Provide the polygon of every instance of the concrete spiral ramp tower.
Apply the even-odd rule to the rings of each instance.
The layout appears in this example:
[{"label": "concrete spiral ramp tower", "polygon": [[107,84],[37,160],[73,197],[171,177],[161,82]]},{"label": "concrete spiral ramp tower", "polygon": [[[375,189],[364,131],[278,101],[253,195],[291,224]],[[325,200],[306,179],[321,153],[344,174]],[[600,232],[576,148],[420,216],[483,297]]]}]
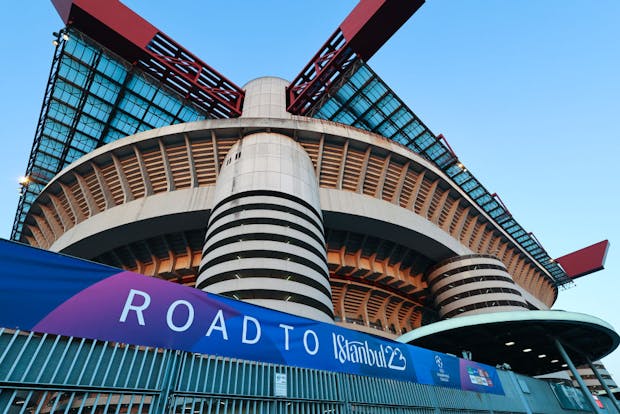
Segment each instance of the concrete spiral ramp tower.
[{"label": "concrete spiral ramp tower", "polygon": [[[213,208],[209,220],[196,287],[267,307],[331,323],[334,317],[327,264],[322,213],[320,206],[318,185],[311,160],[301,145],[285,135],[269,132],[261,132],[246,136],[231,147],[225,158],[216,185]],[[244,115],[269,117],[285,115],[284,88],[287,82],[274,78],[262,78],[249,83]]]}]

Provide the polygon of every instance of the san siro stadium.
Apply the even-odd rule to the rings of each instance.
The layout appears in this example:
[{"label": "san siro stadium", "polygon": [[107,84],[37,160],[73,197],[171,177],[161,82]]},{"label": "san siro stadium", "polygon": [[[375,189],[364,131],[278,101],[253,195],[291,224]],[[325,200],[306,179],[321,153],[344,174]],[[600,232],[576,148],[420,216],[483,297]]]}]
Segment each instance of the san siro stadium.
[{"label": "san siro stadium", "polygon": [[[362,0],[293,81],[264,76],[239,87],[117,0],[52,0],[66,26],[55,34],[55,53],[12,231],[12,241],[168,281],[265,308],[393,341],[484,364],[495,370],[504,392],[497,394],[285,364],[266,363],[257,355],[235,357],[22,330],[10,325],[0,330],[0,409],[2,413],[272,412],[337,413],[503,413],[620,412],[612,392],[618,388],[598,360],[617,348],[620,338],[611,325],[592,316],[551,310],[560,290],[576,278],[602,268],[607,240],[560,258],[552,258],[529,231],[521,227],[497,194],[490,193],[458,158],[442,135],[435,135],[365,62],[422,6],[423,1]],[[533,376],[569,370],[576,383],[541,380]],[[442,358],[437,358],[436,376],[445,376]],[[587,388],[577,369],[591,372]]]}]

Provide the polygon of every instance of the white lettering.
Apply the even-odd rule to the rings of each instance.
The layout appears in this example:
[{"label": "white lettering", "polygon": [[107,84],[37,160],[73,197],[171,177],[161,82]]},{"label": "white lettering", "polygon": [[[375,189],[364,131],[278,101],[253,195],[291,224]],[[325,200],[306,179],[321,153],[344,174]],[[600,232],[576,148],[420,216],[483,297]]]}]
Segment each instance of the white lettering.
[{"label": "white lettering", "polygon": [[[306,330],[303,337],[304,347],[306,351],[309,355],[314,355],[318,352],[319,348],[319,343],[318,338],[315,332],[311,330]],[[309,349],[307,339],[310,334],[314,337],[314,349],[312,350]]]},{"label": "white lettering", "polygon": [[334,358],[342,364],[349,363],[362,364],[382,368],[387,368],[399,371],[405,371],[407,364],[407,360],[402,352],[398,347],[386,346],[379,344],[378,348],[374,348],[366,341],[350,341],[346,339],[344,335],[332,333],[334,354]]},{"label": "white lettering", "polygon": [[[171,304],[167,311],[166,320],[168,327],[172,330],[176,332],[182,332],[187,330],[191,325],[194,319],[194,309],[192,305],[188,301],[182,300],[177,300]],[[188,310],[188,315],[187,320],[184,325],[180,326],[176,326],[172,320],[175,309],[180,305],[184,305]]]},{"label": "white lettering", "polygon": [[[121,322],[126,322],[129,311],[135,311],[136,315],[139,325],[144,326],[145,324],[143,315],[143,311],[150,305],[151,299],[149,295],[145,292],[137,290],[131,289],[129,293],[119,320]],[[134,296],[141,296],[144,300],[143,305],[137,305],[133,304]]]},{"label": "white lettering", "polygon": [[[243,325],[242,338],[242,342],[248,344],[253,344],[257,343],[260,339],[261,335],[261,328],[258,320],[250,316],[244,315]],[[247,333],[248,321],[255,325],[256,333],[255,337],[251,339],[247,339]]]},{"label": "white lettering", "polygon": [[280,327],[284,329],[285,341],[285,350],[289,350],[289,330],[293,330],[294,328],[294,327],[287,325],[283,324],[279,324],[279,328]]},{"label": "white lettering", "polygon": [[[222,336],[224,340],[228,340],[227,328],[226,327],[225,320],[223,315],[223,311],[220,309],[217,313],[210,326],[205,336],[209,337],[214,330],[222,332]],[[216,323],[219,321],[219,325]]]}]

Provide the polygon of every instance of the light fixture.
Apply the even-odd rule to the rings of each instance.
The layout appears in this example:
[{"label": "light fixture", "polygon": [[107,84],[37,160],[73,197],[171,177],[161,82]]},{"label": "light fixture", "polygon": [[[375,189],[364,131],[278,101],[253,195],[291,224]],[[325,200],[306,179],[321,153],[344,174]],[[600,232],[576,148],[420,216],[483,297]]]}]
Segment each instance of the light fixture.
[{"label": "light fixture", "polygon": [[560,361],[558,359],[554,359],[549,362],[554,363],[556,363]]},{"label": "light fixture", "polygon": [[524,348],[522,352],[527,353],[532,351],[532,349],[530,348],[526,348],[525,350]]},{"label": "light fixture", "polygon": [[562,364],[561,366],[565,368],[566,366],[567,368],[567,364]]},{"label": "light fixture", "polygon": [[546,357],[546,354],[539,354],[538,357],[539,358],[541,359]]},{"label": "light fixture", "polygon": [[18,183],[23,186],[24,186],[28,185],[31,181],[30,182],[30,177],[26,176],[22,176],[18,178]]},{"label": "light fixture", "polygon": [[63,40],[68,41],[69,39],[69,37],[67,33],[63,33],[62,36]]},{"label": "light fixture", "polygon": [[508,341],[510,342],[506,342],[505,345],[506,346],[511,346],[515,345],[515,342],[513,341]]},{"label": "light fixture", "polygon": [[54,46],[58,46],[59,44],[58,40],[54,39],[52,42]]}]

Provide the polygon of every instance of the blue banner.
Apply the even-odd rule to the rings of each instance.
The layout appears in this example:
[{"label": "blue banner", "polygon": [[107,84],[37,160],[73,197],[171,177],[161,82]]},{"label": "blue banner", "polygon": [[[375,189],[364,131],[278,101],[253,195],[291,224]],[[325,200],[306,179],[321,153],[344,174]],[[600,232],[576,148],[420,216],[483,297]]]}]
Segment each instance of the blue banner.
[{"label": "blue banner", "polygon": [[260,307],[158,279],[6,241],[0,239],[0,326],[34,331],[174,349],[228,357],[429,384],[474,391],[500,394],[504,393],[496,371],[493,367],[335,326]]}]

